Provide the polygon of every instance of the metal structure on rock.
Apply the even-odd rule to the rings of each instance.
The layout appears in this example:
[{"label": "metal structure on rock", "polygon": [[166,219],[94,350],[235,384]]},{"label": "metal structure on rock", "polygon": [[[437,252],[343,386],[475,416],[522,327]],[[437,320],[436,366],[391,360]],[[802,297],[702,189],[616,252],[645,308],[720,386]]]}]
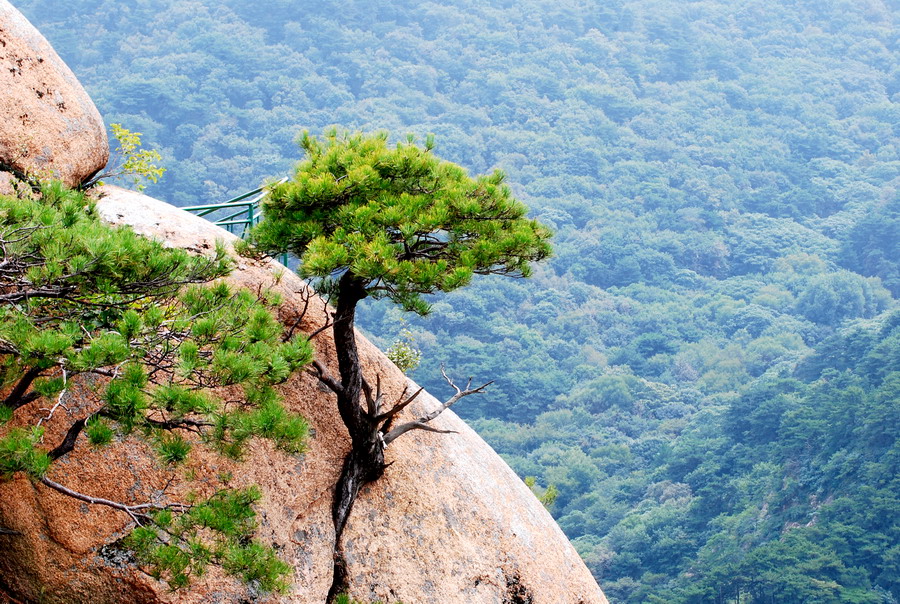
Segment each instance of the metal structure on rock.
[{"label": "metal structure on rock", "polygon": [[[268,195],[267,186],[262,186],[221,203],[200,205],[184,207],[182,209],[204,218],[238,236],[243,238],[251,227],[259,223],[262,217],[260,206],[263,199]],[[288,255],[284,254],[279,259],[286,267],[288,263]],[[280,184],[288,181],[286,176],[272,184]]]}]

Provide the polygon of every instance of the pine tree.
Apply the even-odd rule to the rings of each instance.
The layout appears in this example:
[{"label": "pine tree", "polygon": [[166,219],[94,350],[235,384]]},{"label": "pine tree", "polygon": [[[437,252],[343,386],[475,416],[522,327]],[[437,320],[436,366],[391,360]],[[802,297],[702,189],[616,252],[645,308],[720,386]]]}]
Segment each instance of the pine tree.
[{"label": "pine tree", "polygon": [[[46,402],[50,412],[33,425],[17,425],[0,434],[0,479],[22,471],[37,483],[86,503],[111,507],[129,515],[137,526],[129,543],[153,573],[179,588],[211,561],[272,589],[284,587],[289,568],[275,557],[274,551],[253,541],[253,505],[260,495],[256,490],[221,490],[205,502],[124,504],[76,492],[49,478],[53,462],[73,451],[82,432],[95,447],[111,442],[118,433],[144,435],[154,446],[162,462],[173,466],[185,460],[193,445],[183,434],[196,433],[226,456],[239,457],[248,438],[257,436],[271,439],[289,453],[302,452],[308,431],[305,419],[284,409],[274,387],[311,361],[312,350],[307,338],[289,337],[271,312],[278,298],[272,293],[234,290],[223,282],[208,283],[230,272],[230,260],[221,245],[211,257],[197,256],[139,236],[126,227],[113,228],[101,222],[90,199],[57,183],[41,183],[39,197],[0,197],[0,388],[7,392],[0,402],[0,428],[16,419],[17,410]],[[58,414],[74,378],[92,373],[102,385],[94,411],[73,421],[62,441],[49,450],[42,446],[43,422]],[[212,394],[213,388],[235,385],[244,390],[242,405],[227,407]]]},{"label": "pine tree", "polygon": [[334,379],[320,363],[315,364],[320,380],[336,394],[339,413],[351,436],[352,449],[344,461],[332,509],[336,532],[335,577],[331,599],[345,588],[345,572],[340,543],[341,534],[360,487],[381,477],[385,468],[384,449],[399,436],[413,429],[436,430],[427,423],[462,397],[482,391],[485,386],[458,388],[451,382],[457,393],[435,412],[395,427],[391,426],[396,414],[415,398],[415,394],[387,411],[381,408],[380,387],[373,392],[361,371],[354,331],[357,304],[368,297],[389,299],[407,310],[426,315],[429,309],[423,295],[454,290],[469,283],[474,274],[529,276],[531,263],[550,255],[550,230],[526,216],[527,208],[513,197],[501,171],[471,179],[461,166],[438,159],[432,152],[434,141],[430,136],[420,148],[412,137],[391,147],[387,134],[340,133],[332,128],[320,139],[305,132],[299,141],[307,157],[297,166],[293,180],[273,186],[263,207],[264,219],[251,235],[255,243],[267,253],[291,252],[300,259],[300,275],[311,280],[316,290],[335,302],[332,328],[337,354],[340,379]]}]

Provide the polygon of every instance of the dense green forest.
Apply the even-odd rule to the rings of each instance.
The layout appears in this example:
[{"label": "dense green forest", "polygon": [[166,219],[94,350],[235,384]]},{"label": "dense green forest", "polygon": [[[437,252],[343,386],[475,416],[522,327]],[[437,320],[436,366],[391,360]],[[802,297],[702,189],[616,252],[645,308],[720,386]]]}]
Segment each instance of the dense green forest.
[{"label": "dense green forest", "polygon": [[477,280],[471,288],[433,299],[433,314],[420,320],[387,305],[367,304],[358,323],[386,347],[407,327],[424,355],[413,377],[439,395],[441,363],[451,375],[497,380],[490,393],[457,409],[523,475],[560,489],[552,511],[613,602],[897,602],[900,598],[900,291],[900,3],[896,0],[644,0],[336,1],[144,0],[12,0],[45,34],[83,82],[107,120],[144,133],[144,144],[161,149],[169,173],[146,192],[181,206],[222,199],[288,173],[300,154],[293,140],[304,127],[317,134],[327,125],[437,136],[437,154],[479,173],[497,166],[506,171],[518,197],[555,230],[555,255],[529,281]]}]

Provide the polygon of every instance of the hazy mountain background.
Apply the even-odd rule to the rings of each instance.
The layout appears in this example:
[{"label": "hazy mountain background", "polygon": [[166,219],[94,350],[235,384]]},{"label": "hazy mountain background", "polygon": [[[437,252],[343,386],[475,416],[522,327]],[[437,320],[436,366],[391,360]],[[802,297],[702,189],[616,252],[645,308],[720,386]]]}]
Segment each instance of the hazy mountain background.
[{"label": "hazy mountain background", "polygon": [[452,375],[497,380],[491,392],[457,409],[521,473],[560,490],[552,511],[613,602],[897,602],[900,597],[900,210],[900,57],[897,0],[674,1],[519,0],[422,2],[179,0],[14,0],[75,71],[107,119],[143,133],[145,145],[161,149],[169,173],[146,192],[181,206],[216,201],[287,174],[299,156],[293,138],[303,128],[319,133],[326,125],[437,136],[437,153],[476,172],[504,168],[519,197],[556,230],[556,254],[530,281],[483,279],[466,289],[435,300],[432,316],[419,320],[386,305],[368,304],[359,321],[385,347],[407,326],[425,355],[414,377],[436,394],[443,392],[440,364]]}]

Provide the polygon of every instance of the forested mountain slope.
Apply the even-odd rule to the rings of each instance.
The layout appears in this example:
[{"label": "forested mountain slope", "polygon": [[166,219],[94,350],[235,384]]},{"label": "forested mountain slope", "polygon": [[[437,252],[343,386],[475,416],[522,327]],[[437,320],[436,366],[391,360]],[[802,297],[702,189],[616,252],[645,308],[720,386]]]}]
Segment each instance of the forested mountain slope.
[{"label": "forested mountain slope", "polygon": [[[180,205],[216,200],[287,173],[299,154],[292,140],[302,127],[317,132],[327,125],[437,135],[437,153],[479,172],[501,166],[535,215],[556,228],[556,254],[530,282],[479,281],[466,290],[436,300],[429,319],[406,318],[425,357],[414,377],[438,393],[441,362],[450,374],[498,380],[491,393],[458,409],[521,472],[560,489],[553,511],[613,601],[804,601],[890,602],[900,599],[900,502],[898,494],[900,355],[896,298],[900,295],[900,57],[897,0],[764,1],[584,0],[330,2],[169,0],[122,3],[109,0],[21,0],[15,3],[46,35],[92,94],[106,120],[143,132],[146,144],[161,147],[170,173],[147,192]],[[359,321],[387,346],[404,325],[397,310],[372,304]]]}]

